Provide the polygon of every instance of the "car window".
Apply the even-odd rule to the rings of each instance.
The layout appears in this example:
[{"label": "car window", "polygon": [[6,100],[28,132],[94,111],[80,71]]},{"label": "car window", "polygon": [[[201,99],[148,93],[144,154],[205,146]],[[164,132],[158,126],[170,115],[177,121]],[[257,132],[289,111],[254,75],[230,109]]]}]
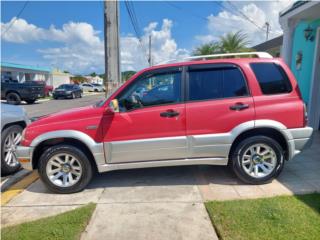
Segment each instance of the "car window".
[{"label": "car window", "polygon": [[259,83],[261,90],[263,94],[274,94],[287,93],[292,91],[292,87],[290,82],[286,74],[282,68],[282,67],[274,63],[251,63],[250,65]]},{"label": "car window", "polygon": [[119,102],[120,111],[127,111],[139,108],[158,105],[176,103],[181,101],[181,72],[176,72],[153,74],[136,80],[124,90],[120,94],[117,98]]},{"label": "car window", "polygon": [[246,96],[248,93],[246,83],[242,73],[239,69],[235,67],[216,68],[212,68],[198,69],[189,70],[189,100],[204,100],[225,98]]}]

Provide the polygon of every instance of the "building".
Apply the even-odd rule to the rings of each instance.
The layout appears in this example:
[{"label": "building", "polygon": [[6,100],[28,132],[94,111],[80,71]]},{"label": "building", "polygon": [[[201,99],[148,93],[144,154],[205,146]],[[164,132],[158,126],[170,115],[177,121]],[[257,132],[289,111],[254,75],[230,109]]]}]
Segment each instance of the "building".
[{"label": "building", "polygon": [[20,82],[31,81],[43,81],[48,82],[51,77],[51,70],[50,68],[42,67],[31,66],[18,64],[13,63],[1,62],[1,79],[7,79]]},{"label": "building", "polygon": [[286,9],[280,13],[279,21],[283,31],[283,43],[281,53],[282,57],[290,67],[298,82],[303,98],[307,105],[308,109],[309,125],[317,129],[320,129],[320,1],[297,1]]},{"label": "building", "polygon": [[48,85],[53,86],[54,88],[62,84],[70,83],[70,74],[62,72],[56,69],[52,70],[50,69],[52,68],[44,67],[30,66],[26,65],[18,64],[13,63],[1,62],[1,79],[6,79],[19,82],[32,81],[44,81]]},{"label": "building", "polygon": [[281,50],[282,46],[283,37],[282,35],[275,38],[269,40],[265,42],[264,42],[252,47],[254,49],[257,51],[262,52],[267,52],[273,56],[275,57],[279,57],[280,55]]},{"label": "building", "polygon": [[49,81],[49,85],[53,86],[55,88],[62,84],[70,84],[71,82],[71,77],[72,75],[68,73],[63,72],[58,69],[53,69],[51,73],[51,79]]},{"label": "building", "polygon": [[98,76],[84,76],[87,80],[88,83],[92,83],[103,84],[103,79],[97,75]]}]

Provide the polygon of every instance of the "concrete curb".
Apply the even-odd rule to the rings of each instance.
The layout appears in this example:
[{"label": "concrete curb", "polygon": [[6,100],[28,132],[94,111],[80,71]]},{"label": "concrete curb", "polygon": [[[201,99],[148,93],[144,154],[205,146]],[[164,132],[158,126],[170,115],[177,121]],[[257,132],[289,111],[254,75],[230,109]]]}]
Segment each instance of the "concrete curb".
[{"label": "concrete curb", "polygon": [[3,192],[5,191],[14,184],[22,179],[31,173],[31,171],[30,170],[22,169],[20,170],[14,174],[10,176],[6,177],[5,178],[2,182],[1,180],[0,189],[1,187],[1,192]]},{"label": "concrete curb", "polygon": [[19,181],[11,186],[8,190],[2,193],[1,194],[1,206],[3,206],[7,204],[10,200],[19,194],[23,191],[31,184],[36,181],[39,177],[38,173],[35,170],[31,172],[27,176],[23,178]]}]

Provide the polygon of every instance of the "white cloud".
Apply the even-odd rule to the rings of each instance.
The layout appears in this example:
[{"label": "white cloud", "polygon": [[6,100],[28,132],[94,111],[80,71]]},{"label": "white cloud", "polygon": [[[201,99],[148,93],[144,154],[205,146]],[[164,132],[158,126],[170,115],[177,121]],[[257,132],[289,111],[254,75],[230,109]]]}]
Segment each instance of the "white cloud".
[{"label": "white cloud", "polygon": [[[37,41],[48,41],[61,43],[61,47],[37,49],[42,54],[43,58],[49,61],[51,65],[76,73],[85,73],[94,71],[99,72],[104,72],[104,46],[103,41],[98,37],[99,32],[94,29],[92,25],[84,22],[77,23],[71,22],[64,24],[61,29],[51,26],[47,29],[41,28],[29,23],[23,19],[17,19],[13,18],[10,22],[5,23],[1,23],[1,32],[5,31],[11,25],[10,29],[6,34],[1,36],[2,40],[15,43],[25,43]],[[183,56],[188,55],[188,51],[184,49],[179,49],[175,41],[171,35],[172,21],[164,18],[161,28],[157,29],[159,23],[151,22],[145,29],[140,43],[137,38],[130,35],[120,37],[121,55],[121,66],[122,70],[139,70],[148,66],[147,57],[147,48],[150,34],[152,37],[152,53],[153,63],[157,63],[174,58],[179,58]]]},{"label": "white cloud", "polygon": [[[280,11],[290,4],[291,0],[285,0],[281,1],[260,1],[250,2],[234,1],[230,3],[226,2],[222,3],[225,8],[216,15],[210,15],[207,17],[208,21],[207,28],[209,34],[196,36],[196,39],[202,43],[207,43],[219,39],[219,37],[229,32],[236,32],[240,30],[247,34],[251,45],[252,46],[265,41],[266,37],[266,28],[265,23],[269,22],[271,29],[269,36],[269,39],[276,37],[282,34],[282,31],[278,20]],[[240,11],[258,26],[264,30],[261,30],[252,23],[244,18],[239,11]],[[235,6],[239,10],[235,11]]]}]

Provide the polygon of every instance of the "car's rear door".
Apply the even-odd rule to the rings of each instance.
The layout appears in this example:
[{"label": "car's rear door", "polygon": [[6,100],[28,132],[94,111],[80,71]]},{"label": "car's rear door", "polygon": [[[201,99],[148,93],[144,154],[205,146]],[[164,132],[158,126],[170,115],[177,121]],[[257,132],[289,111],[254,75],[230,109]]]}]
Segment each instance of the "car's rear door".
[{"label": "car's rear door", "polygon": [[[116,98],[119,102],[120,112],[111,114],[104,117],[103,123],[105,152],[109,163],[123,163],[154,160],[176,159],[185,158],[187,154],[187,145],[185,121],[185,105],[182,98],[182,68],[171,68],[156,70],[146,73],[136,79],[118,94]],[[149,90],[142,93],[138,90],[142,88]],[[159,86],[166,86],[161,88]]]},{"label": "car's rear door", "polygon": [[254,109],[253,98],[251,97],[245,77],[239,66],[232,64],[199,64],[189,66],[187,76],[186,117],[187,117],[186,128],[187,136],[189,136],[190,146],[191,151],[189,157],[227,157],[231,144],[231,139],[230,134],[233,129],[243,123],[254,120]]}]

